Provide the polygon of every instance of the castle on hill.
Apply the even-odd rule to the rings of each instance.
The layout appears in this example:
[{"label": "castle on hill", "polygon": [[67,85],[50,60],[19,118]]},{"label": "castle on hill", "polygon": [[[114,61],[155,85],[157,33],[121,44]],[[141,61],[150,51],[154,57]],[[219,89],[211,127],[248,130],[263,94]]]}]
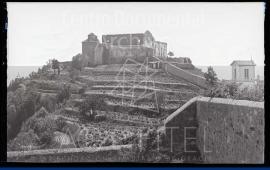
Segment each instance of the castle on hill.
[{"label": "castle on hill", "polygon": [[156,57],[166,59],[167,57],[167,43],[158,41],[157,42],[149,30],[144,33],[128,34],[118,34],[102,35],[102,41],[101,43],[94,33],[90,33],[87,39],[82,42],[82,56],[85,62],[85,66],[91,66],[105,64],[116,64],[123,63],[127,58],[131,58],[138,61],[144,61],[146,57]]}]

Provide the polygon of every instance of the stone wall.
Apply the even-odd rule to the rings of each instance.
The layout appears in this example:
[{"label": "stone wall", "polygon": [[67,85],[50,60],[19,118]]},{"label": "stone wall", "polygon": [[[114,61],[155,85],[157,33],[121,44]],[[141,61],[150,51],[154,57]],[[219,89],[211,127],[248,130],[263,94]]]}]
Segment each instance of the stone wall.
[{"label": "stone wall", "polygon": [[152,56],[153,52],[154,51],[150,48],[145,47],[141,46],[132,46],[124,47],[113,46],[109,47],[109,63],[112,64],[116,64],[123,63],[125,62],[127,58],[131,58],[141,62],[143,62],[147,56]]},{"label": "stone wall", "polygon": [[264,163],[264,102],[257,102],[242,100],[225,99],[219,98],[195,97],[168,117],[165,121],[166,136],[167,142],[173,151],[183,152],[192,155],[199,156],[201,160],[206,163]]},{"label": "stone wall", "polygon": [[167,43],[156,41],[154,41],[154,56],[159,57],[166,59],[167,57]]},{"label": "stone wall", "polygon": [[53,162],[128,162],[128,161],[123,153],[122,155],[122,151],[128,151],[131,149],[131,145],[119,145],[115,146],[111,146],[95,148],[82,148],[60,149],[55,149],[41,150],[25,151],[7,152],[7,162],[44,162],[48,163]]},{"label": "stone wall", "polygon": [[194,65],[193,65],[190,63],[183,63],[173,62],[175,63],[170,63],[172,64],[178,67],[178,68],[185,69],[194,69],[195,68]]},{"label": "stone wall", "polygon": [[103,63],[103,56],[104,46],[101,44],[99,44],[95,49],[95,65],[99,65]]},{"label": "stone wall", "polygon": [[200,87],[205,88],[207,87],[207,83],[205,78],[191,73],[180,68],[179,68],[176,66],[169,63],[164,63],[163,66],[165,70],[166,71],[176,77],[176,78],[185,79],[185,80],[190,82]]}]

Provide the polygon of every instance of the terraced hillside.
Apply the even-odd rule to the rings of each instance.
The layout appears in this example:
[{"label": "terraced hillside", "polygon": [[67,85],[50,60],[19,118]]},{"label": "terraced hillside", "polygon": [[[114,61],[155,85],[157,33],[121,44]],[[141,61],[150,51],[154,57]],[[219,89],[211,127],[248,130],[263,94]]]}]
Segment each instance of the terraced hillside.
[{"label": "terraced hillside", "polygon": [[[68,72],[64,70],[53,80],[30,79],[28,83],[40,94],[40,99],[48,97],[52,97],[50,108],[54,108],[51,111],[57,120],[60,116],[69,125],[60,133],[55,134],[67,133],[72,140],[69,141],[75,141],[77,147],[92,147],[129,144],[137,137],[148,131],[150,129],[157,128],[163,125],[163,121],[166,117],[184,104],[190,99],[196,96],[200,93],[200,88],[184,80],[175,79],[162,70],[149,68],[142,65],[134,64],[126,64],[122,65],[103,65],[92,68],[85,67],[73,81],[70,80]],[[89,120],[81,115],[80,106],[85,102],[87,98],[97,98],[105,102],[104,106],[99,106],[94,109],[87,112],[88,115],[95,113],[95,120]],[[54,101],[60,89],[65,86],[69,86],[70,92],[72,93],[68,100],[58,103]]]},{"label": "terraced hillside", "polygon": [[[96,146],[102,145],[108,139],[112,141],[111,144],[120,144],[124,141],[137,135],[144,129],[155,127],[162,125],[165,118],[174,111],[190,99],[198,95],[200,89],[194,85],[184,80],[177,80],[172,77],[161,70],[148,69],[143,69],[137,65],[132,64],[128,65],[105,65],[92,68],[84,68],[77,80],[77,84],[86,85],[86,89],[83,95],[76,98],[71,99],[71,107],[75,114],[79,114],[79,110],[78,105],[83,102],[85,97],[97,96],[105,101],[107,105],[106,111],[102,110],[96,110],[97,113],[106,116],[106,120],[101,123],[89,125],[81,123],[80,126],[87,130],[86,135],[95,136],[90,138],[87,137],[86,142]],[[95,141],[100,140],[99,144],[89,141]],[[72,112],[64,114],[66,116],[70,116]],[[88,130],[90,127],[96,130]]]}]

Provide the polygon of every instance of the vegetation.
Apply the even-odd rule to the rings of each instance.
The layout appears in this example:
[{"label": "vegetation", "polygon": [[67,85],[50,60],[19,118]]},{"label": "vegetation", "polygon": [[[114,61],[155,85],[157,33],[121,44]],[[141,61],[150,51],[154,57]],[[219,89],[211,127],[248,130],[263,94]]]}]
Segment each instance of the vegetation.
[{"label": "vegetation", "polygon": [[213,71],[213,67],[209,66],[207,71],[208,72],[204,73],[204,77],[207,79],[205,80],[211,84],[209,85],[215,85],[218,79],[216,74],[214,70]]},{"label": "vegetation", "polygon": [[25,78],[23,77],[21,78],[17,78],[11,81],[8,87],[7,86],[7,91],[14,91],[19,88],[19,85],[23,83],[25,80]]},{"label": "vegetation", "polygon": [[241,88],[241,84],[238,84],[234,82],[222,82],[222,83],[213,87],[210,87],[209,89],[205,91],[204,95],[210,97],[211,97],[230,98],[240,100],[263,101],[264,101],[264,88],[258,85],[256,85],[252,87],[247,87]]},{"label": "vegetation", "polygon": [[47,110],[43,107],[38,111],[26,121],[23,124],[19,134],[18,134],[16,138],[9,142],[9,146],[11,150],[24,150],[23,146],[32,145],[30,146],[35,146],[39,148],[44,148],[42,147],[48,148],[51,144],[54,136],[54,132],[57,131],[62,131],[65,126],[66,126],[66,122],[61,118],[56,119],[56,120],[51,117]]},{"label": "vegetation", "polygon": [[71,81],[73,84],[78,77],[80,73],[79,74],[79,70],[75,69],[72,68],[69,73],[69,77],[71,78]]},{"label": "vegetation", "polygon": [[133,138],[133,146],[131,150],[122,153],[126,158],[132,162],[149,163],[167,163],[171,162],[174,158],[172,154],[164,149],[165,143],[164,133],[160,132],[159,132],[154,128],[155,129],[150,129],[145,132],[142,133],[142,137],[141,139],[138,135],[134,140]]},{"label": "vegetation", "polygon": [[[184,155],[181,153],[172,153],[165,148],[166,141],[164,139],[165,137],[163,132],[157,132],[156,128],[149,130],[155,123],[157,119],[162,120],[168,115],[174,112],[176,109],[168,109],[160,106],[169,100],[174,106],[179,98],[188,98],[191,96],[170,94],[165,96],[165,92],[157,92],[157,96],[142,99],[137,103],[146,106],[153,106],[153,101],[157,101],[160,113],[158,114],[154,111],[147,110],[143,108],[131,108],[120,106],[111,107],[107,105],[104,99],[109,100],[117,104],[119,103],[118,96],[108,96],[103,89],[94,90],[105,94],[97,95],[83,95],[88,87],[95,85],[95,81],[87,81],[87,84],[78,82],[83,79],[77,79],[84,64],[83,59],[81,55],[76,55],[73,59],[61,76],[55,75],[49,71],[50,68],[59,69],[59,63],[54,66],[49,63],[37,71],[30,74],[30,79],[20,78],[13,80],[8,87],[7,100],[7,121],[8,143],[9,150],[24,150],[27,146],[47,149],[54,146],[56,133],[64,133],[73,135],[76,144],[82,146],[104,146],[124,144],[123,145],[134,143],[132,150],[124,153],[126,158],[131,161],[142,162],[170,162]],[[259,86],[254,88],[242,88],[236,83],[217,83],[216,74],[211,66],[205,76],[211,86],[205,92],[205,96],[242,99],[257,101],[264,101],[264,92],[263,87]],[[109,111],[121,112],[123,113],[113,115],[110,119],[106,119],[111,113],[106,112],[109,108],[113,108]],[[138,132],[144,127],[146,127],[141,141]],[[74,89],[79,92],[71,97],[71,93]],[[76,121],[80,118],[77,123],[71,123],[65,120]],[[103,79],[110,78],[111,75],[104,75]],[[53,76],[57,77],[57,81],[47,81],[53,79]],[[42,93],[36,93],[35,87],[39,89]],[[100,114],[99,110],[105,111],[106,114]],[[69,109],[73,111],[72,114],[67,113]],[[80,115],[76,114],[79,107]],[[86,96],[85,101],[80,100]],[[83,120],[88,120],[85,125]],[[168,55],[173,56],[171,51]],[[114,85],[114,81],[110,84]],[[167,88],[164,84],[163,88]],[[78,100],[71,100],[75,98]]]},{"label": "vegetation", "polygon": [[57,103],[62,103],[64,102],[65,104],[66,100],[68,100],[70,98],[71,94],[70,86],[65,84],[59,91],[57,94]]},{"label": "vegetation", "polygon": [[85,101],[83,101],[79,107],[80,112],[83,117],[88,119],[90,120],[94,120],[96,115],[96,110],[106,110],[107,105],[105,101],[97,95],[92,95],[88,97],[87,97]]},{"label": "vegetation", "polygon": [[27,119],[34,114],[37,99],[37,95],[30,90],[26,90],[25,87],[21,87],[15,90],[14,92],[10,91],[7,94],[7,123],[9,127],[8,131],[7,132],[7,136],[8,140],[9,140],[15,137],[19,131],[22,123]]},{"label": "vegetation", "polygon": [[82,95],[84,94],[87,88],[87,86],[83,86],[83,87],[79,89],[79,94]]},{"label": "vegetation", "polygon": [[81,71],[83,66],[83,58],[81,54],[79,54],[75,56],[72,58],[72,60],[71,64],[72,68],[79,70],[80,71]]},{"label": "vegetation", "polygon": [[170,51],[169,50],[168,54],[170,57],[174,56],[174,53]]},{"label": "vegetation", "polygon": [[9,143],[8,142],[7,149],[8,151],[12,151],[25,150],[29,150],[32,148],[30,147],[36,146],[38,145],[39,139],[37,135],[35,134],[33,130],[28,130],[30,131],[26,132],[19,133],[17,137]]},{"label": "vegetation", "polygon": [[52,68],[54,71],[54,75],[55,73],[56,68],[58,70],[58,74],[60,74],[60,68],[59,61],[55,59],[53,59],[52,62]]},{"label": "vegetation", "polygon": [[158,108],[159,108],[159,112],[161,112],[162,108],[161,107],[161,105],[165,102],[164,97],[165,99],[164,94],[163,92],[158,92],[156,93]]}]

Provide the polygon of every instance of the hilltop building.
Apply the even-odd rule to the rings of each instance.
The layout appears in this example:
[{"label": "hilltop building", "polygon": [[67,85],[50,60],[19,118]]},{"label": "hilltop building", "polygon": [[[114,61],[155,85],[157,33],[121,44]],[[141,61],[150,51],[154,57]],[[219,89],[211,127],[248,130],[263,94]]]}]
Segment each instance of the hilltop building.
[{"label": "hilltop building", "polygon": [[255,81],[255,66],[256,66],[253,60],[236,60],[231,63],[232,71],[232,79],[233,81],[242,82],[248,82]]},{"label": "hilltop building", "polygon": [[100,42],[95,34],[91,33],[89,34],[87,39],[82,42],[82,55],[86,62],[85,62],[87,66],[105,64],[114,64],[123,63],[127,58],[131,58],[139,61],[143,61],[147,57],[151,57],[153,56],[161,58],[167,58],[167,43],[158,41],[155,40],[152,34],[148,30],[144,33],[128,34],[118,34],[102,35],[102,42]]}]

